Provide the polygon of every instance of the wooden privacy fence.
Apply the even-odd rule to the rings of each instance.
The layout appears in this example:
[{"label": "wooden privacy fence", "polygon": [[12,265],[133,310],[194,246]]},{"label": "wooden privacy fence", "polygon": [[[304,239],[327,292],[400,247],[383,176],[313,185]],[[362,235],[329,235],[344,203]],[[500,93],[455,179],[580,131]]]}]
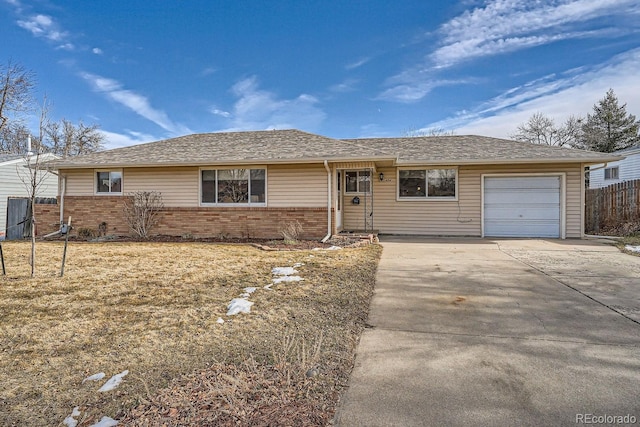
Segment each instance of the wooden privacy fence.
[{"label": "wooden privacy fence", "polygon": [[640,221],[640,179],[614,184],[606,187],[586,190],[585,207],[585,231],[587,234],[616,229],[627,223],[637,222]]}]

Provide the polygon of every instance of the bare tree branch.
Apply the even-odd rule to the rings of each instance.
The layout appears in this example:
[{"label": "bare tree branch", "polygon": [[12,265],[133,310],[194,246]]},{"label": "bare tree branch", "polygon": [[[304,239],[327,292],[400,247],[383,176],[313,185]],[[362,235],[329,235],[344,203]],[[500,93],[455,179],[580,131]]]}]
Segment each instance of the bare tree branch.
[{"label": "bare tree branch", "polygon": [[32,72],[24,69],[24,67],[9,60],[6,65],[0,64],[0,131],[6,127],[10,121],[10,114],[28,111],[32,106],[33,99],[32,95],[32,91],[34,87],[34,76]]}]

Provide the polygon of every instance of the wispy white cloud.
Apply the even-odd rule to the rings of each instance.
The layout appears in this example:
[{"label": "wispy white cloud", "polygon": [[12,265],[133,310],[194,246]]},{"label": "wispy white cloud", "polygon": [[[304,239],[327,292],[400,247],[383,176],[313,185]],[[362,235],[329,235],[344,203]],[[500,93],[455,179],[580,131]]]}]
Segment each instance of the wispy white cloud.
[{"label": "wispy white cloud", "polygon": [[17,25],[26,30],[32,33],[33,36],[38,37],[42,37],[53,42],[58,42],[63,43],[68,38],[69,34],[66,32],[61,30],[59,25],[54,20],[51,16],[42,14],[37,14],[24,19],[17,20]]},{"label": "wispy white cloud", "polygon": [[358,68],[370,61],[372,59],[369,57],[364,57],[350,63],[346,65],[345,64],[345,69],[350,70]]},{"label": "wispy white cloud", "polygon": [[64,50],[71,51],[75,50],[75,45],[74,45],[71,43],[65,43],[56,47],[57,50]]},{"label": "wispy white cloud", "polygon": [[376,99],[383,100],[387,100],[410,103],[420,100],[436,87],[468,84],[477,80],[475,79],[460,79],[456,80],[446,79],[425,79],[421,82],[419,77],[412,83],[404,83],[398,84],[384,91],[378,95]]},{"label": "wispy white cloud", "polygon": [[172,121],[164,111],[153,108],[146,97],[128,89],[124,89],[121,83],[116,80],[85,72],[81,72],[80,76],[90,84],[95,91],[101,93],[106,97],[126,107],[141,116],[149,120],[173,134],[183,134],[192,133],[189,129]]},{"label": "wispy white cloud", "polygon": [[148,134],[127,130],[126,133],[119,133],[102,130],[99,131],[105,137],[104,148],[107,149],[111,149],[129,146],[158,140],[158,138]]},{"label": "wispy white cloud", "polygon": [[302,94],[292,99],[280,99],[276,93],[260,89],[256,77],[249,77],[238,82],[231,88],[231,92],[237,99],[230,115],[231,130],[252,130],[297,128],[307,130],[315,130],[325,118],[326,114],[318,107],[319,101],[313,96],[306,94]]},{"label": "wispy white cloud", "polygon": [[201,77],[202,76],[207,76],[213,74],[217,71],[217,68],[213,67],[208,67],[204,69],[200,72]]},{"label": "wispy white cloud", "polygon": [[545,44],[561,40],[599,35],[600,31],[591,31],[571,30],[577,25],[597,18],[637,11],[637,0],[567,0],[561,1],[549,0],[526,2],[514,0],[497,0],[487,2],[485,6],[466,11],[461,15],[443,24],[440,28],[441,46],[428,56],[436,68],[447,67],[472,58],[490,56]]},{"label": "wispy white cloud", "polygon": [[[380,99],[402,102],[414,102],[423,98],[435,87],[440,86],[440,82],[447,84],[448,80],[437,78],[448,68],[469,61],[517,51],[569,39],[622,36],[638,29],[634,27],[615,27],[607,24],[606,18],[626,16],[640,17],[640,4],[635,0],[541,0],[528,2],[517,0],[489,0],[481,6],[470,9],[441,25],[435,33],[437,48],[404,70],[388,79],[386,83],[387,88],[379,95]],[[589,28],[594,21],[598,23],[597,28]]]},{"label": "wispy white cloud", "polygon": [[454,116],[438,122],[428,124],[425,128],[438,127],[449,130],[455,130],[457,134],[480,134],[508,138],[519,124],[524,122],[534,113],[541,112],[561,122],[571,115],[585,115],[592,112],[593,105],[604,96],[608,88],[613,88],[621,103],[627,103],[627,111],[640,117],[640,93],[637,89],[637,71],[640,67],[640,48],[619,55],[607,62],[587,69],[583,67],[567,71],[559,75],[550,75],[509,90],[469,111],[460,111]]},{"label": "wispy white cloud", "polygon": [[340,83],[330,86],[329,89],[331,92],[338,93],[343,93],[350,92],[354,91],[359,80],[350,78],[348,78]]},{"label": "wispy white cloud", "polygon": [[212,114],[220,116],[225,118],[229,118],[231,117],[231,113],[227,111],[222,110],[214,107],[211,107],[209,110]]},{"label": "wispy white cloud", "polygon": [[92,49],[92,53],[93,53],[97,55],[101,55],[103,54],[103,50],[97,47],[96,47]]}]

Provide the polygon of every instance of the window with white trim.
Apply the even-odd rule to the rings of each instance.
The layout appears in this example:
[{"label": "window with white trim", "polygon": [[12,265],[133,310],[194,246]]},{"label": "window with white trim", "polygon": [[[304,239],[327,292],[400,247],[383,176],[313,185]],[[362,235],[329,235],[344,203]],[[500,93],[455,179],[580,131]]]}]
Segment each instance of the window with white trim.
[{"label": "window with white trim", "polygon": [[344,188],[346,193],[369,193],[371,188],[371,171],[345,171],[345,184]]},{"label": "window with white trim", "polygon": [[114,170],[108,171],[96,171],[96,194],[122,194],[122,187],[123,175],[121,170]]},{"label": "window with white trim", "polygon": [[266,169],[201,169],[201,203],[205,205],[222,204],[240,204],[264,206],[266,203]]},{"label": "window with white trim", "polygon": [[401,199],[455,199],[457,195],[456,191],[457,171],[454,167],[444,169],[402,169],[398,171],[398,197]]},{"label": "window with white trim", "polygon": [[617,166],[613,167],[605,168],[604,173],[604,179],[607,180],[615,180],[619,179],[619,168],[620,167]]}]

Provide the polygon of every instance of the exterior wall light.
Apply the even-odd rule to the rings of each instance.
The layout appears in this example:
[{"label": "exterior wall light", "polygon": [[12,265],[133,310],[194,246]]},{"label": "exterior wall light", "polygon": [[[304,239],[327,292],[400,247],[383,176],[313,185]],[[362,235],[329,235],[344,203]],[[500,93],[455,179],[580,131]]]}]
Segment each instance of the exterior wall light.
[{"label": "exterior wall light", "polygon": [[382,181],[384,180],[384,173],[381,172],[379,175],[379,180]]}]

